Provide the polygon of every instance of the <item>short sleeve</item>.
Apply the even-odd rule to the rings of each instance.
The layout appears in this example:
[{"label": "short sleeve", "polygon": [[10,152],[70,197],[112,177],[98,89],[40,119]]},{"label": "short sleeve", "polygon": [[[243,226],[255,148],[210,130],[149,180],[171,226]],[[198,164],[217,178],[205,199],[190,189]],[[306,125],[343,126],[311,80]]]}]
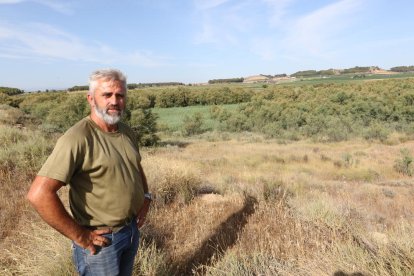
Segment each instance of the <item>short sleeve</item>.
[{"label": "short sleeve", "polygon": [[38,173],[39,176],[43,176],[58,180],[66,184],[68,184],[76,170],[77,170],[81,167],[82,161],[85,155],[84,148],[81,141],[72,135],[65,134],[59,138],[56,144],[54,149]]}]

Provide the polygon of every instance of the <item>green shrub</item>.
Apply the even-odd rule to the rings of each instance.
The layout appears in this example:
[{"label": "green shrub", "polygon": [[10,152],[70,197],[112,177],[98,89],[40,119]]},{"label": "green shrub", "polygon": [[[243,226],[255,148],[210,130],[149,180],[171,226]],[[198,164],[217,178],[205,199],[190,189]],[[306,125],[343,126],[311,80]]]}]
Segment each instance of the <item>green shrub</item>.
[{"label": "green shrub", "polygon": [[44,123],[48,124],[63,132],[68,129],[83,118],[90,114],[90,109],[89,105],[86,100],[84,95],[80,94],[72,95],[68,96],[65,101],[54,107],[48,114]]},{"label": "green shrub", "polygon": [[389,134],[389,129],[379,123],[375,123],[370,126],[364,131],[363,136],[366,140],[378,140],[382,142],[383,142],[388,138]]},{"label": "green shrub", "polygon": [[159,142],[159,138],[156,134],[157,130],[157,126],[156,122],[157,118],[158,118],[156,114],[152,113],[150,109],[138,109],[131,112],[130,124],[132,128],[136,133],[138,138],[138,143],[143,146],[151,146],[155,145]]},{"label": "green shrub", "polygon": [[404,175],[413,176],[414,171],[413,164],[413,157],[407,148],[403,148],[405,149],[401,149],[401,158],[396,160],[395,159],[394,169],[398,172]]},{"label": "green shrub", "polygon": [[204,132],[205,131],[203,128],[204,123],[203,116],[201,113],[197,112],[191,117],[186,115],[183,121],[182,132],[184,136],[189,136],[199,134]]}]

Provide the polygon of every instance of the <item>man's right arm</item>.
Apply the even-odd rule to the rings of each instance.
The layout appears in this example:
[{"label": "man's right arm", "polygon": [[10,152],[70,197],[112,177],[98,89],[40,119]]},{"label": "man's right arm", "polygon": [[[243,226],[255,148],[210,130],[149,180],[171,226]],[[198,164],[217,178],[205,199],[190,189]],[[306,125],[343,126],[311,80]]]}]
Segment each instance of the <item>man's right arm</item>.
[{"label": "man's right arm", "polygon": [[93,254],[96,252],[95,245],[100,246],[104,246],[110,241],[101,235],[112,232],[108,229],[98,230],[91,231],[79,225],[69,214],[64,207],[62,202],[56,192],[65,184],[57,180],[42,176],[37,176],[33,182],[27,195],[27,198],[45,222],[70,239],[82,247],[88,249]]}]

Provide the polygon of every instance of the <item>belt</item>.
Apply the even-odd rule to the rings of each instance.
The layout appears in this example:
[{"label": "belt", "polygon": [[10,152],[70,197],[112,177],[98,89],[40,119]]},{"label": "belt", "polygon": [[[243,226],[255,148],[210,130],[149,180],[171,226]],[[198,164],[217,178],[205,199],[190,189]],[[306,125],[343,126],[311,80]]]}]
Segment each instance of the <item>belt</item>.
[{"label": "belt", "polygon": [[83,226],[86,228],[92,230],[110,229],[115,233],[122,229],[124,227],[131,224],[131,223],[136,221],[134,216],[131,218],[127,218],[119,224],[114,226],[103,225],[97,226]]}]

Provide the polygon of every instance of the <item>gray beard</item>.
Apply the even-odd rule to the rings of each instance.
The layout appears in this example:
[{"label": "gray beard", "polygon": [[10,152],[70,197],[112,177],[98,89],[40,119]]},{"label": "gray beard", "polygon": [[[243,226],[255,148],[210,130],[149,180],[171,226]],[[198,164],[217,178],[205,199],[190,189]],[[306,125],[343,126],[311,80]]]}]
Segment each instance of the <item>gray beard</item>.
[{"label": "gray beard", "polygon": [[95,109],[95,114],[106,123],[109,125],[114,125],[118,123],[122,117],[123,111],[120,112],[120,115],[111,115],[106,112],[106,110],[100,109],[97,106],[95,102],[94,111]]}]

